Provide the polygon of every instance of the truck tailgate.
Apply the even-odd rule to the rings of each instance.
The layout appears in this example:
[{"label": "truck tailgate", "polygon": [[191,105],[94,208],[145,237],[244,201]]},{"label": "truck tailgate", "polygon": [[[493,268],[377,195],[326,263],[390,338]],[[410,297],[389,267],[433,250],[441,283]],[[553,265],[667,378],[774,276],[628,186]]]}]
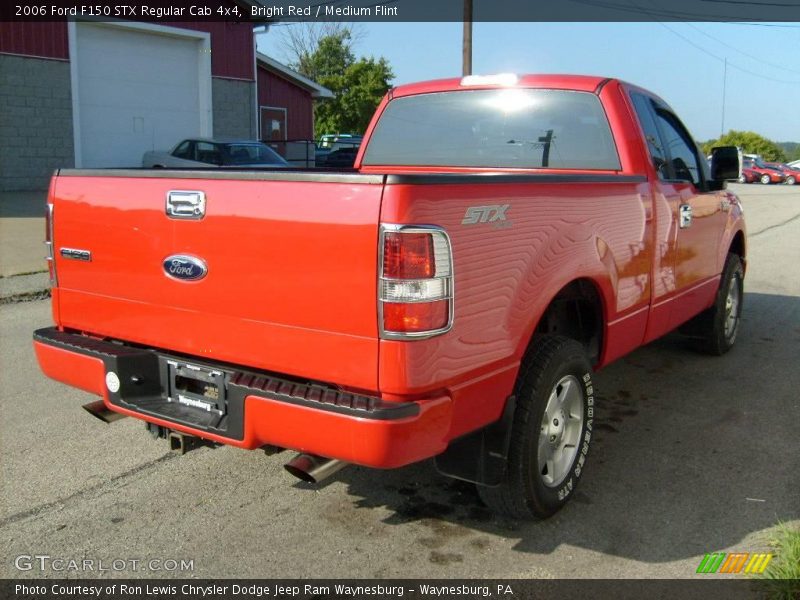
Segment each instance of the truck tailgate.
[{"label": "truck tailgate", "polygon": [[[53,193],[54,250],[57,270],[56,313],[60,326],[191,355],[365,389],[377,389],[378,342],[376,296],[378,225],[383,179],[379,176],[298,173],[142,172],[136,176],[106,171],[69,171],[58,174]],[[198,220],[176,218],[165,213],[167,193],[173,190],[202,191],[206,197],[205,215]],[[180,280],[167,275],[164,260],[173,255],[189,255],[206,263],[207,274],[199,280]],[[62,252],[64,248],[91,252],[90,261]]]}]

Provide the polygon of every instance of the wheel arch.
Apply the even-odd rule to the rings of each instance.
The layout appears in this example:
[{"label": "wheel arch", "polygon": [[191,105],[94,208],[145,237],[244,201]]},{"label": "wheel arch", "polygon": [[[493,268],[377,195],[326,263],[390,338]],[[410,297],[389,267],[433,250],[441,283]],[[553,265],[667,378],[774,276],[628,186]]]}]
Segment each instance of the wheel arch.
[{"label": "wheel arch", "polygon": [[727,243],[723,240],[719,250],[720,254],[718,261],[720,272],[724,267],[725,261],[728,255],[732,253],[736,255],[741,259],[744,271],[746,272],[747,259],[746,261],[747,251],[747,244],[745,232],[742,228],[738,228],[730,233],[726,232]]},{"label": "wheel arch", "polygon": [[[603,355],[606,335],[608,301],[606,294],[614,294],[610,281],[603,282],[585,276],[576,278],[563,284],[536,315],[522,339],[524,345],[519,350],[520,362],[532,351],[539,335],[560,335],[577,341],[585,348],[590,364],[597,364]],[[506,469],[510,438],[516,407],[516,398],[513,394],[507,397],[499,420],[450,442],[447,450],[435,458],[437,471],[446,476],[483,485],[493,486],[498,484]]]},{"label": "wheel arch", "polygon": [[746,257],[746,248],[744,232],[742,230],[738,230],[734,235],[731,241],[729,248],[728,253],[733,253],[737,255],[744,261]]},{"label": "wheel arch", "polygon": [[524,353],[528,353],[536,336],[545,334],[560,335],[576,340],[583,345],[591,362],[596,365],[602,355],[606,338],[607,306],[601,285],[595,280],[589,277],[579,277],[565,284],[553,295],[532,327],[526,343]]}]

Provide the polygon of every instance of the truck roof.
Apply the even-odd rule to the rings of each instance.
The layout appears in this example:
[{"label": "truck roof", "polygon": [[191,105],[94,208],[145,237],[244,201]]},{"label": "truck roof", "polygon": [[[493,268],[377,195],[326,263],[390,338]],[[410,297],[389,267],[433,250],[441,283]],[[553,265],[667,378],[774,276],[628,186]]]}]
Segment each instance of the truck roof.
[{"label": "truck roof", "polygon": [[406,96],[419,94],[452,91],[467,89],[487,89],[510,86],[491,82],[493,77],[503,78],[516,77],[516,82],[512,87],[552,88],[594,92],[602,82],[609,81],[610,77],[556,74],[536,74],[510,75],[486,76],[487,82],[481,84],[480,77],[476,77],[477,82],[462,85],[463,78],[451,78],[426,81],[398,86],[392,92],[392,97]]}]

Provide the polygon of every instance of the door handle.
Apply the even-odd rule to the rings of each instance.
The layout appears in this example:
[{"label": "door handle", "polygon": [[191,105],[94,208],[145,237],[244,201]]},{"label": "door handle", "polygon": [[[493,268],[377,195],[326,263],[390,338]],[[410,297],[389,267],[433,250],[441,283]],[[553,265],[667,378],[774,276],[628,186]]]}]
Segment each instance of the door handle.
[{"label": "door handle", "polygon": [[172,190],[167,193],[166,208],[166,214],[171,217],[182,219],[191,219],[195,220],[203,218],[205,211],[206,200],[204,192],[197,191]]},{"label": "door handle", "polygon": [[679,225],[681,229],[691,227],[692,219],[692,209],[691,205],[684,204],[679,206]]}]

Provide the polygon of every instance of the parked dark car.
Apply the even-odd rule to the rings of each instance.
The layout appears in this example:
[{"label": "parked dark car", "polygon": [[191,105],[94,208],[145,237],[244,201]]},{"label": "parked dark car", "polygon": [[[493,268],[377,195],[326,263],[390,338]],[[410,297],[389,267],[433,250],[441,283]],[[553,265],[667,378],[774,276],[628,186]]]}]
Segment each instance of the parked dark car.
[{"label": "parked dark car", "polygon": [[320,167],[341,168],[349,168],[353,167],[359,149],[357,146],[352,148],[342,148],[321,156],[316,165]]},{"label": "parked dark car", "polygon": [[353,134],[325,134],[318,140],[315,151],[315,156],[316,166],[325,167],[349,167],[353,166],[354,160],[363,139],[363,135]]}]

